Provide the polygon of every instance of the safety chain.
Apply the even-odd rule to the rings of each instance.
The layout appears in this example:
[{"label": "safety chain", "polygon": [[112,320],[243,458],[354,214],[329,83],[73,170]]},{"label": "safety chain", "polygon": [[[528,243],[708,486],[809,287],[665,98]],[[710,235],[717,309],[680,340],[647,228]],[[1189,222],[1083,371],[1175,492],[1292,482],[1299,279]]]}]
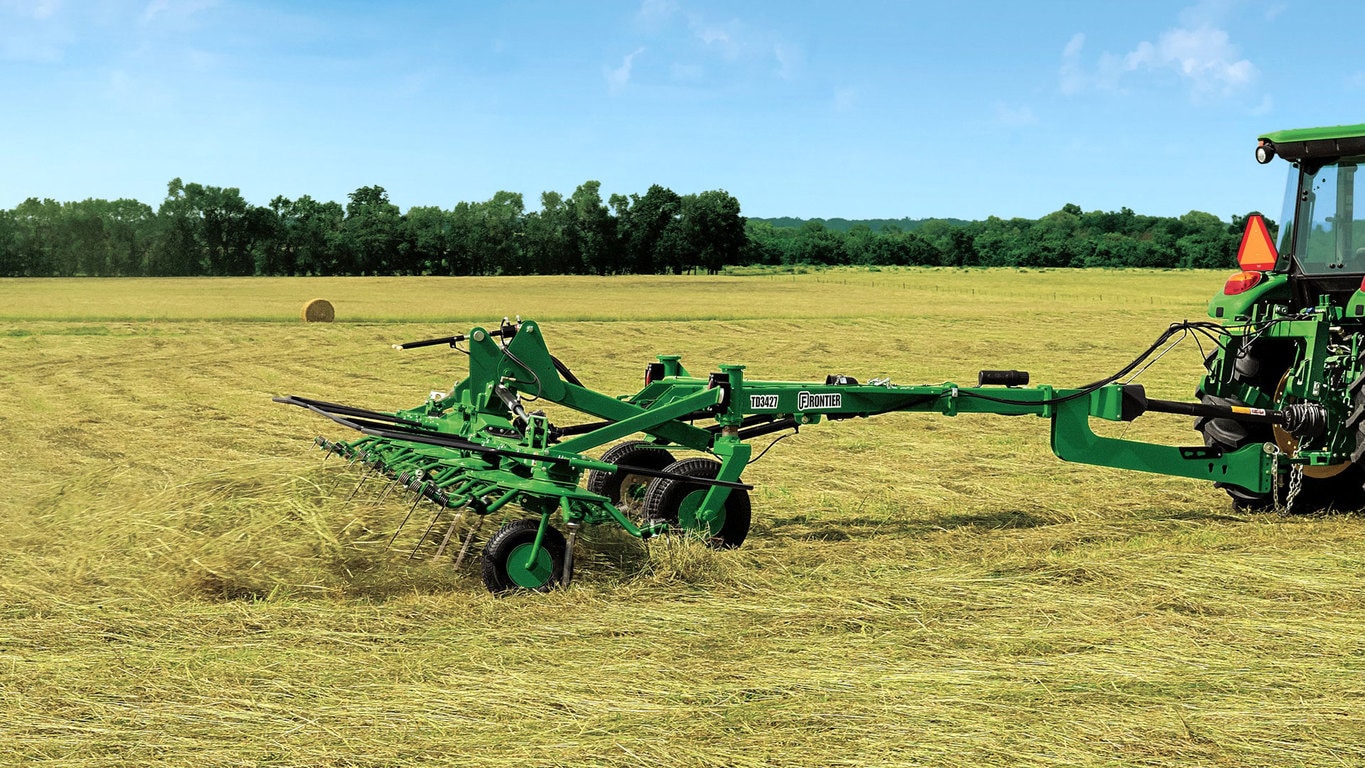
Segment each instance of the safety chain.
[{"label": "safety chain", "polygon": [[1275,513],[1283,515],[1291,514],[1294,503],[1302,488],[1304,469],[1303,464],[1294,464],[1290,470],[1289,487],[1283,507],[1280,503],[1279,490],[1279,467],[1280,459],[1283,453],[1277,446],[1272,453],[1272,476],[1273,480],[1272,499],[1272,506]]},{"label": "safety chain", "polygon": [[1301,464],[1296,464],[1291,468],[1289,489],[1284,510],[1285,514],[1291,514],[1292,509],[1296,498],[1302,487],[1304,472],[1304,466]]}]

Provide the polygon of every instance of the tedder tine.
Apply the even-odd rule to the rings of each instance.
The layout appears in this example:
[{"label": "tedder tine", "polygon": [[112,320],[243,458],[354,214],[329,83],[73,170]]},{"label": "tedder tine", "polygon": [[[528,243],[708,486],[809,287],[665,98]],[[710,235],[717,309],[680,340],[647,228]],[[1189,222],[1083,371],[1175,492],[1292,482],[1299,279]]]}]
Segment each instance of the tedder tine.
[{"label": "tedder tine", "polygon": [[448,527],[446,532],[437,550],[431,559],[434,561],[440,559],[449,543],[457,527],[464,518],[463,506],[455,516]]},{"label": "tedder tine", "polygon": [[387,496],[395,486],[399,484],[397,475],[395,475],[389,484],[387,484],[376,502],[376,505],[383,503]]},{"label": "tedder tine", "polygon": [[[337,478],[327,492],[329,496],[335,493],[340,485],[346,478],[346,474],[339,474]],[[349,467],[350,463],[348,461],[347,466]]]},{"label": "tedder tine", "polygon": [[446,504],[443,504],[438,507],[437,511],[428,527],[409,553],[408,560],[413,559],[417,551],[434,528],[446,508]]},{"label": "tedder tine", "polygon": [[474,526],[471,526],[470,530],[465,539],[454,563],[454,567],[457,569],[461,566],[467,554],[474,539],[486,518],[486,515],[480,515]]},{"label": "tedder tine", "polygon": [[573,573],[576,539],[580,525],[575,522],[570,522],[566,524],[569,533],[568,535],[561,577],[561,584],[566,586],[571,582]]},{"label": "tedder tine", "polygon": [[425,487],[426,483],[424,481],[413,502],[399,526],[398,526],[385,549],[391,549],[393,544],[401,531],[405,527],[416,507],[424,497],[420,493]]},{"label": "tedder tine", "polygon": [[[345,480],[345,475],[340,475],[328,491],[328,495],[335,493],[340,484]],[[353,465],[360,457],[360,452],[356,451],[347,462],[346,466],[349,467]]]},{"label": "tedder tine", "polygon": [[378,459],[376,462],[369,465],[363,474],[360,480],[352,491],[348,496],[346,500],[348,502],[352,500],[374,470],[378,465]]}]

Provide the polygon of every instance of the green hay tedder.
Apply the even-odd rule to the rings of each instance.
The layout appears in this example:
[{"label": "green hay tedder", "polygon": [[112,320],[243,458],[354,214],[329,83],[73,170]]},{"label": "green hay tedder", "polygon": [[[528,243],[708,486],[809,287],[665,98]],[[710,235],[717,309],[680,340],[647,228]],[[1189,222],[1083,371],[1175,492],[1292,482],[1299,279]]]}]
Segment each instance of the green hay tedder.
[{"label": "green hay tedder", "polygon": [[[1212,321],[1175,323],[1130,364],[1111,376],[1077,388],[1030,386],[1025,371],[982,371],[974,387],[951,383],[906,386],[833,374],[820,383],[749,379],[743,365],[723,365],[701,377],[690,374],[677,356],[663,355],[646,366],[644,388],[620,398],[589,389],[550,351],[539,324],[523,319],[397,347],[450,346],[468,354],[469,372],[449,393],[434,393],[418,407],[386,413],[300,397],[278,397],[364,434],[353,441],[316,440],[317,447],[364,467],[361,480],[378,475],[437,507],[421,538],[462,564],[487,516],[508,520],[482,546],[482,576],[490,591],[547,590],[572,578],[575,538],[582,525],[614,525],[643,540],[675,530],[698,536],[718,547],[738,547],[748,535],[752,508],[742,474],[753,456],[749,440],[817,423],[896,412],[973,413],[1038,416],[1050,422],[1052,451],[1062,460],[1214,481],[1241,507],[1306,511],[1365,507],[1365,335],[1365,222],[1355,230],[1356,164],[1365,158],[1365,125],[1278,132],[1261,137],[1255,156],[1262,163],[1281,157],[1293,164],[1277,245],[1262,217],[1251,216],[1238,257],[1242,268],[1208,304]],[[1192,334],[1213,341],[1195,403],[1153,399],[1129,378],[1168,345]],[[1089,420],[1130,421],[1150,412],[1191,415],[1204,445],[1172,446],[1096,435]],[[586,415],[581,424],[552,424],[543,413],[526,410],[537,399]]]}]

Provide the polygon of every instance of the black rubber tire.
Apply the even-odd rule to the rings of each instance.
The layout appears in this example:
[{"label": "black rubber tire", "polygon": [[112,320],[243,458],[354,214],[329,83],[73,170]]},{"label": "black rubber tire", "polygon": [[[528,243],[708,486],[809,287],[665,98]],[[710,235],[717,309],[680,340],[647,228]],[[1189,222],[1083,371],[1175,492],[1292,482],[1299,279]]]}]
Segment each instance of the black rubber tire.
[{"label": "black rubber tire", "polygon": [[[1291,343],[1261,340],[1252,342],[1233,359],[1232,381],[1249,385],[1269,394],[1274,392],[1283,373],[1293,362],[1295,351]],[[1245,423],[1230,419],[1200,417],[1195,420],[1194,428],[1202,434],[1206,446],[1230,452],[1254,443],[1274,442],[1274,434],[1270,425]],[[1273,506],[1273,499],[1270,493],[1257,493],[1239,486],[1223,483],[1214,484],[1225,491],[1238,509],[1267,509]],[[1238,399],[1207,395],[1200,389],[1194,394],[1202,403],[1226,406],[1245,406],[1249,404]],[[1212,353],[1205,361],[1206,368],[1215,357]]]},{"label": "black rubber tire", "polygon": [[[645,491],[654,478],[638,474],[589,470],[586,486],[590,492],[605,496],[615,505],[620,507],[624,498],[628,507],[642,504]],[[675,457],[666,450],[656,447],[652,443],[637,440],[619,444],[610,448],[602,454],[601,460],[607,463],[639,467],[644,469],[661,470],[675,462]]]},{"label": "black rubber tire", "polygon": [[[1340,473],[1326,478],[1316,478],[1304,477],[1302,487],[1290,511],[1294,514],[1305,514],[1329,511],[1342,512],[1359,510],[1365,507],[1365,470],[1358,464],[1352,464]],[[1282,494],[1288,489],[1282,489]]]},{"label": "black rubber tire", "polygon": [[527,569],[519,566],[511,559],[519,550],[527,551],[534,542],[541,521],[534,518],[524,518],[504,524],[487,542],[482,556],[482,575],[485,585],[491,593],[500,595],[519,590],[547,592],[555,588],[560,583],[567,545],[563,535],[554,527],[548,527],[542,540],[541,549],[545,556],[539,559],[548,567],[548,573],[538,576]]},{"label": "black rubber tire", "polygon": [[[1206,446],[1230,452],[1253,443],[1261,444],[1274,441],[1273,432],[1268,425],[1239,422],[1231,419],[1220,419],[1209,417],[1199,417],[1195,422],[1195,429],[1201,432]],[[1256,493],[1240,486],[1219,482],[1214,485],[1225,491],[1237,509],[1263,509],[1272,507],[1272,496],[1268,493]],[[1200,401],[1204,404],[1226,406],[1242,406],[1246,404],[1234,398],[1224,398],[1198,393]]]},{"label": "black rubber tire", "polygon": [[[691,483],[681,478],[656,478],[645,491],[644,514],[647,521],[664,521],[687,532],[696,532],[695,521],[688,522],[688,512],[698,506],[710,487]],[[731,489],[722,508],[722,519],[708,531],[704,532],[705,538],[713,548],[738,548],[747,536],[751,523],[751,505],[746,489]],[[720,463],[710,459],[697,457],[680,460],[664,468],[666,472],[700,478],[714,478],[719,474]]]},{"label": "black rubber tire", "polygon": [[[1365,468],[1358,464],[1353,464],[1337,475],[1324,478],[1303,477],[1301,489],[1290,511],[1294,513],[1312,513],[1332,509],[1340,511],[1358,509],[1365,505]],[[1293,350],[1282,344],[1276,347],[1267,344],[1255,345],[1234,362],[1234,380],[1254,386],[1269,394],[1274,392],[1293,358]],[[1230,419],[1199,417],[1193,426],[1203,435],[1206,446],[1229,452],[1251,444],[1275,443],[1275,436],[1271,425],[1243,423]],[[1239,486],[1222,483],[1215,483],[1232,498],[1235,508],[1242,510],[1271,509],[1275,500],[1270,493],[1255,493]],[[1202,403],[1226,406],[1244,406],[1248,404],[1237,399],[1207,395],[1200,390],[1195,394]],[[1280,483],[1276,491],[1280,504],[1287,503],[1288,484]]]}]

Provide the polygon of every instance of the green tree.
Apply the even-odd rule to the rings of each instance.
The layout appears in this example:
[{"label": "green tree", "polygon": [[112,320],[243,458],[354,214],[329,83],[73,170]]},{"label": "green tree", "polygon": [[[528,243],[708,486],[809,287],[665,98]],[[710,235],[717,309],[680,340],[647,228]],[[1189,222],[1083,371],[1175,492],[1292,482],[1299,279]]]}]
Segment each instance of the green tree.
[{"label": "green tree", "polygon": [[184,182],[177,178],[168,183],[168,193],[157,214],[160,223],[158,241],[153,251],[149,273],[166,275],[254,275],[256,265],[252,251],[253,235],[248,226],[247,205],[237,188],[224,188]]},{"label": "green tree", "polygon": [[1178,262],[1177,266],[1185,268],[1220,268],[1235,266],[1235,253],[1238,242],[1229,232],[1227,224],[1217,217],[1200,211],[1190,211],[1179,219],[1183,230],[1175,244]]},{"label": "green tree", "polygon": [[643,196],[631,195],[629,207],[618,213],[621,241],[625,257],[623,266],[626,271],[639,274],[653,274],[660,270],[668,255],[661,253],[660,244],[668,227],[682,215],[682,198],[672,190],[654,183]]},{"label": "green tree", "polygon": [[29,198],[14,209],[13,218],[17,231],[17,261],[22,267],[22,274],[29,276],[68,276],[75,273],[75,263],[63,241],[65,233],[62,223],[62,207],[56,200]]},{"label": "green tree", "polygon": [[340,275],[347,265],[341,262],[346,249],[343,228],[345,211],[337,202],[319,202],[305,194],[294,201],[278,196],[271,201],[270,207],[276,218],[276,239],[280,244],[275,256],[280,274],[313,275]]},{"label": "green tree", "polygon": [[1079,207],[1069,203],[1063,209],[1047,215],[1037,221],[1028,229],[1023,250],[1014,263],[1020,266],[1041,267],[1066,267],[1083,261],[1086,249],[1083,238],[1079,236],[1080,222]]},{"label": "green tree", "polygon": [[842,264],[846,257],[838,234],[826,228],[822,222],[813,219],[802,225],[795,235],[791,247],[787,250],[788,264]]},{"label": "green tree", "polygon": [[447,269],[453,253],[451,241],[451,226],[448,213],[437,206],[418,206],[409,209],[403,218],[407,241],[411,250],[410,256],[419,274],[451,274]]},{"label": "green tree", "polygon": [[272,207],[248,206],[242,224],[246,240],[248,244],[247,249],[252,265],[252,273],[258,275],[293,275],[293,265],[287,262],[287,252],[283,238],[280,218]]},{"label": "green tree", "polygon": [[483,253],[482,260],[493,274],[525,275],[529,270],[521,248],[521,239],[523,232],[524,201],[521,194],[504,191],[499,191],[489,200],[475,206],[477,226],[475,238],[477,248]]},{"label": "green tree", "polygon": [[0,277],[16,277],[24,275],[24,265],[20,255],[19,246],[19,227],[15,219],[14,213],[8,210],[0,210]]},{"label": "green tree", "polygon": [[948,266],[959,266],[966,267],[979,265],[981,261],[979,253],[976,248],[975,241],[979,227],[962,227],[954,230],[949,234],[947,247],[943,250],[942,263]]},{"label": "green tree", "polygon": [[1006,220],[991,216],[982,225],[981,232],[974,237],[973,245],[982,266],[1013,266],[1025,259],[1028,245],[1026,237],[1026,233],[1033,223],[1029,220],[1018,218]]},{"label": "green tree", "polygon": [[770,220],[747,219],[745,223],[746,244],[740,260],[740,264],[752,264],[773,265],[783,263],[783,239]]},{"label": "green tree", "polygon": [[131,276],[147,274],[147,263],[156,235],[156,212],[149,206],[136,200],[124,198],[106,204],[105,211],[109,249],[108,253],[110,273],[116,275]]},{"label": "green tree", "polygon": [[580,261],[570,234],[573,225],[571,211],[567,203],[558,192],[548,191],[541,194],[541,210],[527,215],[524,229],[525,243],[524,247],[528,270],[535,274],[554,274],[566,271],[566,265],[575,265]]},{"label": "green tree", "polygon": [[580,185],[569,199],[568,206],[571,213],[572,226],[569,232],[569,238],[576,248],[580,260],[570,271],[583,274],[610,274],[619,270],[619,250],[617,242],[616,221],[602,200],[599,181],[589,180]]},{"label": "green tree", "polygon": [[391,203],[385,189],[378,185],[362,187],[349,194],[341,235],[336,241],[347,251],[339,260],[343,274],[367,274],[376,275],[413,274],[413,266],[407,258],[408,248],[402,237],[402,222],[399,208]]}]

